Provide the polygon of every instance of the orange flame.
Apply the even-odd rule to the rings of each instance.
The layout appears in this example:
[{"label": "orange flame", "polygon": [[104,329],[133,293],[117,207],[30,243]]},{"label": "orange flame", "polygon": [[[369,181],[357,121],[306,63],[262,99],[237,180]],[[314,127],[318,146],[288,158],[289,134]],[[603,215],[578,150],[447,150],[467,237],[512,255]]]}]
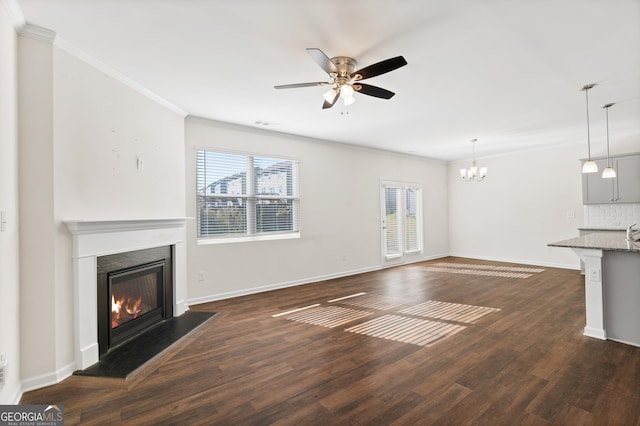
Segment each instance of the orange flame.
[{"label": "orange flame", "polygon": [[114,328],[121,324],[137,317],[141,310],[142,302],[142,297],[135,298],[124,295],[117,300],[115,299],[115,295],[112,294],[111,312],[112,310],[111,318],[112,328]]}]

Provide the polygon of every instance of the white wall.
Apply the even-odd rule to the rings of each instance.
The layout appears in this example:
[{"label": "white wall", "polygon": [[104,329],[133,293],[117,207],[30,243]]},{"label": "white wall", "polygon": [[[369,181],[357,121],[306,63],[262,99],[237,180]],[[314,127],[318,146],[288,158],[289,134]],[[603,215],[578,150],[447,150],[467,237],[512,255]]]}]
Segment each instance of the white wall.
[{"label": "white wall", "polygon": [[18,183],[17,75],[17,36],[3,3],[0,4],[0,208],[5,214],[6,223],[3,231],[0,231],[0,354],[7,363],[7,373],[5,384],[0,387],[0,404],[11,404],[17,402],[20,392],[19,309],[19,250]]},{"label": "white wall", "polygon": [[[49,42],[20,36],[20,187],[21,227],[20,234],[21,256],[21,343],[22,383],[25,390],[56,382],[72,372],[74,359],[71,237],[64,224],[67,220],[141,219],[185,216],[184,123],[184,116],[172,111]],[[137,170],[136,156],[144,159],[144,170]]]},{"label": "white wall", "polygon": [[[188,291],[190,302],[195,303],[380,268],[384,265],[381,254],[380,209],[380,178],[386,178],[422,184],[425,219],[424,241],[426,250],[420,255],[409,257],[406,262],[447,255],[447,220],[446,166],[443,162],[309,139],[195,118],[187,118],[186,130],[187,212],[188,217],[196,217],[195,198],[195,151],[197,147],[257,153],[278,157],[292,158],[300,161],[300,180],[301,210],[300,219],[301,239],[213,245],[196,245],[196,220],[190,221],[188,228]],[[204,271],[205,281],[198,281],[197,274]]]},{"label": "white wall", "polygon": [[[490,167],[488,177],[481,183],[463,182],[459,176],[459,168],[468,166],[471,162],[457,162],[449,165],[450,250],[452,255],[476,258],[570,268],[579,268],[579,259],[570,249],[546,247],[549,243],[578,236],[578,227],[584,227],[584,208],[582,203],[580,158],[586,157],[586,144],[581,143],[548,149],[515,153],[489,158],[478,158],[478,165]],[[637,152],[640,146],[637,137],[617,138],[612,148],[618,154]],[[601,155],[601,142],[592,152]]]}]

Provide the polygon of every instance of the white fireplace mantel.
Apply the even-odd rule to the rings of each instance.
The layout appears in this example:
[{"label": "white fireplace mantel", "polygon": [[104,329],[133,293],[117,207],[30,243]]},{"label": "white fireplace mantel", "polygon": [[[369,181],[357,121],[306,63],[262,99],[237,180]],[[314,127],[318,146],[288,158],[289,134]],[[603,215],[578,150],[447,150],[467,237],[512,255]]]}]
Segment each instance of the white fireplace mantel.
[{"label": "white fireplace mantel", "polygon": [[173,308],[174,316],[179,316],[187,310],[185,225],[188,218],[166,218],[162,219],[99,221],[65,221],[66,225],[73,237],[73,282],[74,304],[74,336],[76,369],[85,369],[99,360],[97,313],[97,258],[101,256],[169,245],[174,245],[174,291]]}]

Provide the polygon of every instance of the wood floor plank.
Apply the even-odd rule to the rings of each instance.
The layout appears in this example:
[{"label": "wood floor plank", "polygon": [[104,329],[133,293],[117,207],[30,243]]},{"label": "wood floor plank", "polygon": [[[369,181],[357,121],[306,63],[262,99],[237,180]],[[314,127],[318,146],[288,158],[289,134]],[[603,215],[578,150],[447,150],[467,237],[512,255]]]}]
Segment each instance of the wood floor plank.
[{"label": "wood floor plank", "polygon": [[[101,379],[82,381],[73,376],[56,385],[23,394],[22,404],[63,404],[66,424],[273,424],[277,425],[354,424],[483,424],[500,425],[589,424],[640,425],[640,348],[584,337],[584,278],[576,271],[551,268],[527,272],[529,278],[453,273],[430,269],[430,264],[447,263],[446,268],[476,271],[517,271],[528,266],[452,257],[194,306],[190,309],[219,313],[166,358],[149,369],[149,373],[132,388],[113,386]],[[401,324],[423,324],[415,321],[434,321],[434,329],[454,324],[466,327],[454,334],[425,346],[345,331],[371,321],[382,324],[385,316],[392,316]],[[331,328],[272,315],[316,304],[318,313],[331,306],[367,311],[368,315]],[[410,308],[430,301],[440,302],[444,306],[469,306],[468,312],[483,312],[479,307],[496,308],[486,315],[421,317],[419,308]],[[411,336],[416,332],[389,324],[380,336]],[[359,293],[367,293],[358,307],[353,299],[332,300]]]}]

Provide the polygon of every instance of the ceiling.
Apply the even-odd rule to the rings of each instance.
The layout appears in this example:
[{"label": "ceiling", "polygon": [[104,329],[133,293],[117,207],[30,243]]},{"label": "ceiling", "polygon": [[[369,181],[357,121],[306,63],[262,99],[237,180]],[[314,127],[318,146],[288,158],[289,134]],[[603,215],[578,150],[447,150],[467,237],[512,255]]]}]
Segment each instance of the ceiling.
[{"label": "ceiling", "polygon": [[[477,157],[549,146],[587,141],[583,84],[598,83],[589,93],[593,145],[605,144],[604,112],[598,107],[608,102],[617,102],[609,111],[612,151],[617,137],[636,137],[640,144],[640,2],[636,0],[386,0],[15,0],[28,23],[56,31],[58,41],[79,50],[176,106],[187,114],[247,126],[452,161],[471,158],[471,138],[477,138]],[[330,80],[304,49],[310,47],[320,48],[329,56],[351,56],[363,67],[402,54],[409,65],[365,81],[397,93],[390,101],[356,94],[356,103],[345,108],[339,100],[333,109],[322,110],[324,87],[275,90],[273,85]]]}]

